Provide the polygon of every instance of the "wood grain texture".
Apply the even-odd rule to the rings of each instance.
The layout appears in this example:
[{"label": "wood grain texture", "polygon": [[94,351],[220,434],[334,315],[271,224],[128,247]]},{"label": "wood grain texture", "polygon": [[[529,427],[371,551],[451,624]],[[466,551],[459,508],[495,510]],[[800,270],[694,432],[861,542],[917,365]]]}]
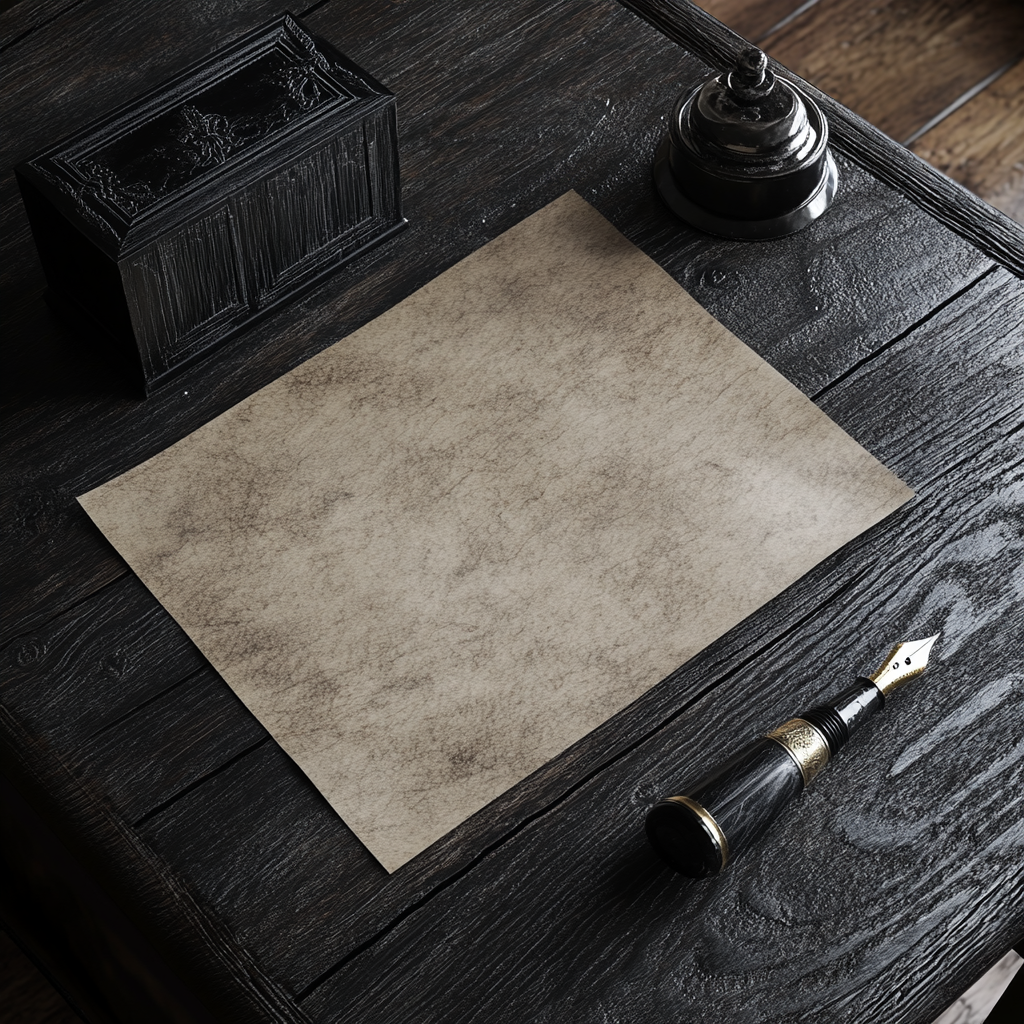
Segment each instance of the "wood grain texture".
[{"label": "wood grain texture", "polygon": [[[802,84],[823,110],[829,122],[832,145],[871,173],[876,179],[887,183],[1019,276],[1024,276],[1024,231],[1021,226],[902,147],[895,147],[885,134],[814,86]],[[627,6],[688,50],[721,69],[732,65],[737,47],[734,37],[717,22],[687,0],[620,0]],[[774,70],[785,75],[786,69],[775,63]]]},{"label": "wood grain texture", "polygon": [[[935,1024],[983,1024],[989,1017],[992,1010],[1021,968],[1021,957],[1011,950],[981,978],[965,992],[932,1023]],[[989,1024],[997,1024],[996,1020],[992,1019]]]},{"label": "wood grain texture", "polygon": [[[5,767],[62,823],[65,836],[203,988],[230,1006],[223,1018],[251,1021],[336,1017],[381,991],[370,1018],[391,1013],[386,976],[399,962],[423,978],[435,956],[452,1001],[431,1003],[434,978],[409,997],[403,1022],[480,1015],[505,996],[494,1017],[549,1001],[562,1020],[592,1021],[595,1001],[625,1021],[662,999],[675,1020],[689,998],[737,1003],[741,976],[752,1013],[805,991],[802,1013],[836,994],[838,1019],[928,1021],[1024,931],[1018,883],[1008,881],[1018,836],[1011,818],[1020,781],[1011,683],[969,705],[984,743],[972,754],[951,715],[987,675],[964,643],[930,689],[910,693],[862,744],[822,777],[766,852],[716,890],[686,888],[645,859],[637,821],[662,787],[832,687],[819,668],[832,641],[861,669],[877,658],[880,624],[899,632],[930,620],[1019,666],[1020,652],[998,618],[1018,608],[1007,589],[1019,567],[1018,434],[1001,441],[1020,421],[1020,293],[1004,273],[970,286],[990,263],[915,206],[847,160],[838,204],[807,233],[761,247],[713,241],[667,220],[651,193],[647,165],[675,92],[708,70],[613,6],[525,3],[490,10],[420,2],[354,9],[328,3],[309,22],[398,92],[411,231],[186,375],[180,387],[145,404],[132,403],[42,306],[40,276],[11,192],[0,206],[8,244],[2,281],[19,347],[8,412],[21,440],[3,451],[7,500],[25,513],[4,539],[3,563],[22,572],[6,637],[24,646],[59,611],[60,699],[49,700],[44,667],[16,682],[31,723],[4,707]],[[576,187],[737,333],[826,407],[879,457],[896,460],[931,501],[838,554],[634,706],[488,808],[389,880],[270,743],[235,758],[185,705],[156,719],[163,750],[178,742],[205,774],[148,775],[131,812],[146,820],[134,831],[115,806],[146,747],[105,759],[68,728],[91,676],[74,668],[103,665],[103,643],[88,641],[98,587],[124,571],[69,498],[142,460],[369,318],[567,187]],[[49,92],[63,55],[34,50],[38,80],[25,121],[38,136],[56,137],[86,110],[117,101],[88,62],[131,64],[109,76],[114,83],[159,80],[182,55],[199,56],[209,44],[187,28],[217,14],[185,11],[182,34],[156,14],[160,46],[117,4],[104,22],[123,31],[86,37],[82,60],[70,54],[63,105]],[[968,194],[833,105],[827,108],[840,147],[1016,267],[1018,228],[983,216]],[[141,662],[94,723],[152,723],[160,693],[198,671],[180,635],[150,684],[145,639],[152,629],[158,655],[170,628],[152,598],[137,593],[107,646],[132,650]],[[715,61],[737,42],[690,6],[664,13],[669,30]],[[980,795],[985,830],[935,798],[935,783],[968,802],[977,764],[1000,759],[1001,772]],[[857,900],[875,891],[879,869],[911,882],[914,900]],[[978,843],[992,856],[967,878],[953,864],[974,864]],[[221,704],[225,733],[244,729],[235,712]],[[688,996],[671,972],[693,965]],[[890,385],[909,380],[915,404]],[[891,561],[891,540],[905,541],[904,555]],[[910,748],[918,758],[886,776]],[[582,934],[591,953],[571,951]],[[966,382],[950,388],[951,366]]]},{"label": "wood grain texture", "polygon": [[867,5],[840,0],[823,0],[761,43],[776,60],[900,142],[973,87],[1024,49],[1024,7],[1011,0],[887,0]]},{"label": "wood grain texture", "polygon": [[[89,0],[68,7],[61,17],[45,22],[10,49],[0,74],[0,87],[9,106],[4,142],[0,146],[0,165],[8,167],[59,139],[104,111],[129,100],[244,32],[280,12],[274,5],[225,2],[187,5],[175,13],[155,2],[138,4],[132,9],[108,0]],[[138,59],[131,62],[117,61],[112,54],[102,59],[106,43],[115,38],[132,39]],[[30,113],[40,102],[50,109],[49,116],[41,120]],[[63,74],[52,73],[59,66]]]},{"label": "wood grain texture", "polygon": [[801,0],[700,0],[698,6],[744,38],[756,43],[781,21],[795,12],[801,5]]},{"label": "wood grain texture", "polygon": [[[1020,562],[1024,544],[1024,466],[1015,434],[1024,423],[1021,399],[1024,291],[992,302],[1007,280],[992,278],[832,389],[823,403],[833,417],[876,424],[876,437],[919,487],[919,501],[847,555],[846,572],[863,557],[869,574],[836,601],[819,607],[813,626],[779,638],[772,651],[678,715],[619,761],[566,796],[556,812],[539,817],[312,991],[305,1004],[313,1015],[331,1020],[507,1020],[682,1019],[706,1022],[788,1020],[809,1009],[834,1021],[927,1021],[946,1005],[950,986],[973,980],[968,963],[983,950],[991,963],[1024,922],[1024,884],[1017,868],[1024,840],[1021,642],[993,608],[1021,614]],[[716,882],[688,883],[662,869],[643,847],[640,823],[649,802],[839,683],[806,668],[832,663],[828,651],[839,650],[865,664],[877,657],[864,646],[881,625],[897,634],[942,629],[945,646],[928,678],[903,693],[815,784],[764,845]],[[962,406],[944,385],[950,358],[965,366],[963,323],[986,319],[970,340],[992,360],[964,389]],[[897,875],[900,889],[924,897],[912,914],[885,882],[866,906],[852,896],[871,879]],[[927,424],[885,384],[913,378],[916,397],[930,408]],[[968,445],[978,455],[955,457],[951,426],[974,423]],[[988,384],[1008,384],[1009,407],[992,405]],[[921,941],[934,926],[941,945]],[[445,953],[420,960],[430,947]],[[409,982],[395,981],[398,963]]]},{"label": "wood grain texture", "polygon": [[1,1019],[6,1024],[81,1024],[81,1019],[5,932],[0,928],[0,1004],[3,1008]]},{"label": "wood grain texture", "polygon": [[14,4],[7,0],[0,11],[0,53],[15,44],[50,21],[54,21],[64,15],[73,7],[86,0],[18,0]]},{"label": "wood grain texture", "polygon": [[136,821],[203,782],[226,765],[262,744],[267,738],[264,728],[242,707],[214,670],[205,667],[88,739],[78,769],[82,776],[105,779],[104,795],[127,821]]},{"label": "wood grain texture", "polygon": [[1024,133],[1020,130],[1024,117],[1024,62],[1021,62],[915,142],[911,148],[918,155],[1015,220],[1024,223]]},{"label": "wood grain texture", "polygon": [[[28,728],[44,734],[60,750],[75,750],[90,737],[114,726],[124,714],[159,696],[176,684],[206,668],[206,661],[171,619],[160,613],[136,577],[128,576],[97,594],[89,603],[87,616],[74,609],[0,651],[3,676],[3,704]],[[58,708],[76,709],[74,714],[58,712]]]},{"label": "wood grain texture", "polygon": [[[798,386],[811,393],[895,330],[902,330],[980,273],[987,262],[901,197],[847,164],[836,206],[810,232],[757,247],[712,239],[668,219],[648,183],[648,163],[681,80],[699,81],[708,69],[623,15],[616,24],[636,38],[628,52],[636,71],[614,83],[597,77],[582,39],[573,58],[556,62],[542,124],[534,124],[540,103],[523,83],[538,82],[558,34],[538,23],[517,43],[511,16],[494,28],[513,49],[496,73],[473,37],[453,41],[442,18],[434,25],[400,7],[332,20],[330,5],[310,19],[310,25],[400,92],[404,197],[412,225],[407,234],[331,280],[315,293],[230,345],[209,366],[186,375],[179,386],[142,404],[123,397],[125,387],[91,351],[95,339],[78,336],[43,306],[41,275],[12,182],[3,200],[5,239],[21,238],[0,272],[0,293],[12,296],[0,309],[4,332],[36,340],[10,355],[6,407],[22,441],[3,452],[5,484],[0,501],[0,546],[10,582],[2,638],[10,638],[91,593],[123,572],[124,565],[70,498],[143,460],[379,312],[563,189],[574,186],[680,280],[693,295]],[[469,94],[442,104],[431,47],[452,52],[451,82],[493,79],[507,91],[470,102]],[[593,47],[594,59],[612,60],[616,46],[605,33]],[[736,307],[740,294],[761,306],[761,315],[744,319]],[[512,129],[519,133],[512,159],[493,140]],[[51,96],[41,84],[32,101],[40,119],[46,116]],[[70,455],[66,437],[88,437],[90,454]],[[844,259],[845,250],[873,241],[859,262]],[[572,34],[586,31],[579,13],[568,18]],[[785,265],[786,269],[765,285],[765,268]],[[445,169],[453,163],[467,167],[465,176],[451,176]],[[61,110],[53,134],[69,129]],[[874,281],[870,301],[863,290],[869,278]],[[98,105],[79,98],[77,111]],[[76,96],[90,95],[84,79]]]}]

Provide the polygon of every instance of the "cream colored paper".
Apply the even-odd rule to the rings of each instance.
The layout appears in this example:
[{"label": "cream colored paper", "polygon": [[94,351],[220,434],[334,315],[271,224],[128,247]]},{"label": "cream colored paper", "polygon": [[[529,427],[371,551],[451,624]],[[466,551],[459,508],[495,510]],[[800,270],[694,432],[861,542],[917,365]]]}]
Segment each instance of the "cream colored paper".
[{"label": "cream colored paper", "polygon": [[395,869],[622,708],[834,551],[912,497],[908,489],[573,192],[567,194],[499,237],[375,320],[142,465],[79,500],[145,583],[388,871]]}]

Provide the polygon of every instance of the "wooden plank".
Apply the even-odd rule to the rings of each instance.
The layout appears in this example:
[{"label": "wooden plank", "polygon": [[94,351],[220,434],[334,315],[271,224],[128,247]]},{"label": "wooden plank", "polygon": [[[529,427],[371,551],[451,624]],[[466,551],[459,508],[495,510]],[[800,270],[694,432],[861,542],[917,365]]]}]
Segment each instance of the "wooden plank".
[{"label": "wooden plank", "polygon": [[[274,755],[267,750],[237,763],[212,786],[195,791],[144,826],[145,837],[226,918],[261,961],[279,966],[281,983],[295,992],[310,984],[319,966],[326,973],[330,954],[344,959],[467,872],[472,876],[494,851],[539,820],[589,779],[619,772],[619,760],[663,724],[700,703],[710,688],[725,702],[749,698],[748,663],[797,634],[807,642],[808,616],[821,631],[820,614],[854,631],[866,622],[884,620],[886,607],[901,615],[906,599],[892,581],[902,571],[910,579],[929,558],[939,558],[953,528],[962,529],[955,518],[907,509],[852,544],[596,732],[449,835],[397,874],[387,877],[338,825],[331,829],[329,810],[297,773],[286,787]],[[897,468],[924,496],[958,491],[945,480],[947,468],[968,451],[988,450],[1024,419],[1022,336],[1024,332],[1024,288],[1003,272],[994,274],[827,392],[822,401],[829,414]],[[276,848],[282,804],[303,808],[292,828],[298,852],[290,855]],[[209,841],[196,821],[222,822],[217,857],[209,855]],[[239,887],[247,877],[260,878],[260,900],[238,899]],[[964,371],[954,394],[947,387],[951,360]],[[893,380],[912,380],[913,404],[906,390],[889,386]],[[336,880],[345,873],[345,896],[338,895]],[[886,564],[893,551],[902,553],[893,565]],[[274,852],[262,859],[268,843]]]},{"label": "wooden plank", "polygon": [[[1021,226],[908,151],[892,145],[890,139],[879,130],[812,85],[805,83],[801,86],[812,95],[828,118],[832,146],[869,171],[873,177],[894,187],[903,195],[1020,276],[1024,276],[1024,231]],[[736,40],[723,26],[686,0],[619,0],[685,48],[718,68],[728,67],[735,58]],[[777,62],[771,62],[777,73],[788,74]]]},{"label": "wooden plank", "polygon": [[947,117],[913,144],[911,148],[919,156],[1018,222],[1024,222],[1024,83],[1024,62],[1020,62],[962,107]]},{"label": "wooden plank", "polygon": [[762,38],[782,20],[790,16],[802,6],[802,0],[701,0],[697,5],[747,40],[756,42]]},{"label": "wooden plank", "polygon": [[1024,285],[1002,269],[992,272],[921,325],[860,364],[850,375],[825,389],[815,398],[820,408],[922,495],[965,456],[966,450],[984,447],[1007,435],[1021,423],[1024,404],[1024,354],[1020,342],[1024,335]]},{"label": "wooden plank", "polygon": [[[537,82],[559,39],[598,37],[578,54],[603,58],[594,65],[605,68],[637,29],[621,12],[597,31],[575,5],[546,19],[542,7],[531,7],[532,19],[518,9],[494,27],[500,38],[519,39],[523,20],[541,53],[525,63],[516,49],[502,49],[485,36],[458,35],[458,25],[473,24],[469,6],[445,14],[426,5],[412,13],[390,8],[324,22],[344,50],[343,32],[351,31],[365,53],[382,57],[368,67],[392,69],[410,100],[402,116],[408,134],[408,176],[411,207],[420,218],[420,240],[430,237],[438,242],[433,256],[416,256],[412,244],[401,267],[383,257],[328,285],[255,339],[265,345],[254,360],[252,348],[241,344],[220,362],[197,369],[181,389],[141,414],[138,406],[106,397],[84,401],[79,393],[67,400],[57,428],[49,418],[55,408],[43,401],[26,409],[27,436],[44,440],[38,447],[48,470],[77,482],[94,480],[155,449],[258,384],[360,322],[370,308],[382,308],[453,261],[569,185],[593,190],[597,205],[657,253],[671,251],[677,275],[695,261],[705,260],[706,275],[694,273],[694,280],[711,295],[722,280],[717,260],[733,258],[734,273],[739,277],[742,252],[752,261],[748,279],[779,317],[794,305],[807,316],[793,322],[806,325],[810,365],[804,372],[805,385],[817,391],[847,370],[853,357],[834,343],[844,329],[843,314],[861,313],[861,323],[885,319],[884,295],[873,317],[864,311],[875,299],[867,283],[874,268],[869,262],[879,233],[890,229],[885,215],[851,220],[856,227],[845,251],[840,236],[803,235],[756,251],[731,243],[712,243],[662,220],[656,203],[644,189],[649,155],[661,130],[658,113],[672,100],[652,88],[618,85],[619,92],[604,96],[573,59],[566,59],[564,72],[552,82],[559,100],[541,122],[531,119],[536,97],[523,83]],[[453,864],[467,866],[449,848],[440,850],[438,861],[396,896],[360,890],[355,922],[345,922],[320,945],[305,943],[326,933],[289,931],[274,922],[275,936],[264,952],[269,965],[280,955],[291,964],[299,955],[332,957],[337,951],[333,937],[371,936],[454,874]],[[986,262],[896,197],[879,200],[881,210],[894,209],[905,218],[892,233],[919,229],[935,243],[932,257],[915,256],[891,290],[894,295],[903,290],[893,318],[909,327],[935,304],[927,269],[942,273],[947,250],[952,248],[954,268],[937,292],[947,298],[985,267]],[[529,819],[565,795],[566,778],[574,785],[590,771],[600,774],[600,748],[593,748],[560,763],[550,776],[532,782],[513,798],[522,801],[492,833],[493,821],[467,837],[457,837],[470,861],[485,849],[476,843],[485,832],[498,842],[514,827],[524,834],[530,831]],[[340,887],[327,847],[332,835],[324,831],[324,845],[295,852],[293,861],[261,876],[284,880],[274,899],[293,899],[308,928],[317,915],[304,913],[305,886],[312,876],[300,872],[307,859],[320,875],[317,885]],[[443,87],[437,86],[437,53],[455,54],[453,80],[465,70],[471,83],[494,67],[496,45],[506,63],[517,66],[521,79],[496,79],[489,101],[473,105],[470,86],[447,107]],[[862,278],[852,272],[835,294],[834,321],[826,321],[820,337],[814,327],[820,291],[803,298],[808,282],[780,274],[779,265],[815,269],[827,280],[835,263],[855,264],[863,254]],[[679,87],[673,73],[680,63],[678,52],[647,34],[620,60],[635,61],[638,79],[651,83],[673,79],[663,90]],[[737,667],[747,655],[742,646],[725,646],[706,656],[685,692],[723,678],[714,661]],[[470,176],[453,182],[437,172],[449,157],[436,145],[437,138],[452,139],[451,164],[469,167],[478,175],[472,191],[464,189]],[[185,834],[159,816],[148,825],[168,848]],[[280,784],[282,767],[244,779],[250,793],[258,795],[260,782]],[[510,163],[494,139],[509,147],[508,123],[523,125],[515,140],[522,153]],[[889,194],[852,167],[843,168],[863,182],[865,200]],[[249,816],[254,858],[262,851],[261,812]],[[815,607],[837,588],[822,587],[799,592],[811,600],[799,607]],[[752,300],[743,314],[732,312],[738,322],[756,323],[765,311]],[[194,869],[196,878],[213,886],[224,881],[210,864]],[[743,306],[744,288],[739,280],[729,301],[720,300],[721,308]],[[94,438],[86,451],[71,453],[71,439]],[[887,339],[877,335],[863,347],[864,359]],[[905,253],[898,238],[884,240],[876,246]],[[243,777],[225,772],[215,777],[218,788]],[[443,35],[444,17],[453,18],[456,39]],[[193,871],[193,861],[184,857],[177,862],[183,875]],[[601,121],[605,98],[614,101],[614,111]],[[608,730],[597,739],[602,743],[622,743]],[[796,367],[802,354],[796,344],[787,358]],[[792,290],[780,296],[772,291],[781,279]],[[188,796],[165,812],[177,815],[187,804]],[[104,848],[117,863],[119,846],[112,842]],[[191,386],[194,405],[186,407],[183,392]],[[833,561],[825,574],[842,568],[842,561]],[[838,350],[834,360],[826,356],[830,344]],[[769,644],[778,636],[770,631],[761,641]],[[511,82],[517,82],[526,96],[519,98]],[[28,466],[33,454],[17,455]],[[687,73],[704,72],[694,62]],[[850,577],[841,573],[843,585],[850,586]]]},{"label": "wooden plank", "polygon": [[357,894],[371,900],[389,888],[389,877],[286,754],[270,741],[174,803],[168,810],[138,826],[138,835],[182,876],[230,930],[240,944],[252,952],[265,971],[291,993],[300,992],[337,959],[340,949],[338,921]]},{"label": "wooden plank", "polygon": [[74,768],[79,777],[100,782],[105,797],[127,821],[137,821],[155,809],[174,800],[268,739],[268,734],[211,667],[206,667],[92,736],[82,744],[82,754]]},{"label": "wooden plank", "polygon": [[[947,275],[942,297],[929,287],[924,303],[915,298],[923,282],[910,268],[932,262],[925,247],[938,241],[929,228],[934,222],[907,200],[840,156],[841,188],[828,214],[804,233],[771,244],[721,243],[699,249],[664,225],[655,199],[652,207],[635,203],[621,222],[624,230],[682,284],[696,299],[806,394],[813,396],[867,356],[916,323],[977,278],[964,273],[959,290]],[[953,236],[946,233],[943,248]]]},{"label": "wooden plank", "polygon": [[[847,551],[847,560],[872,565],[870,574],[835,601],[816,605],[812,623],[780,635],[775,645],[604,770],[568,793],[555,812],[541,815],[347,959],[310,991],[303,1005],[316,1020],[381,1022],[436,1017],[449,1021],[698,1019],[712,1021],[782,1021],[812,1014],[833,1021],[929,1021],[1012,942],[1024,921],[1024,881],[1018,867],[1024,848],[1024,751],[1019,638],[1004,625],[1024,614],[1020,569],[1024,555],[1024,460],[1016,434],[1022,427],[1024,290],[1003,278],[987,280],[930,326],[898,342],[828,393],[826,404],[837,419],[870,424],[918,488],[918,500]],[[813,786],[756,851],[738,859],[722,879],[693,883],[664,870],[644,845],[641,819],[653,798],[704,772],[724,754],[870,668],[893,639],[943,630],[929,676],[900,694]],[[949,364],[978,367],[965,405],[949,382]],[[1013,396],[1000,410],[986,396],[985,380],[1011,385]],[[955,434],[960,414],[984,428],[961,449]],[[988,361],[959,358],[964,345],[988,352]],[[916,428],[922,444],[906,443]]]},{"label": "wooden plank", "polygon": [[7,934],[0,929],[0,1005],[5,1006],[12,1024],[22,1021],[27,1024],[80,1024],[80,1018]]},{"label": "wooden plank", "polygon": [[16,44],[41,26],[66,14],[71,8],[85,0],[17,0],[13,3],[8,0],[0,5],[0,53]]},{"label": "wooden plank", "polygon": [[[465,4],[437,15],[434,26],[408,7],[362,8],[339,15],[328,5],[309,24],[381,78],[399,94],[406,206],[413,224],[407,233],[331,279],[312,296],[276,315],[143,404],[119,393],[106,364],[93,358],[79,332],[55,320],[41,303],[43,281],[11,179],[0,183],[0,237],[9,239],[0,284],[20,299],[0,309],[0,331],[27,339],[6,378],[5,487],[0,495],[0,553],[11,579],[1,642],[33,627],[123,573],[123,565],[71,498],[143,460],[383,310],[566,188],[575,187],[680,279],[693,294],[799,386],[811,392],[973,279],[988,262],[902,198],[847,164],[837,205],[809,232],[760,246],[716,240],[689,229],[666,214],[649,183],[649,162],[681,82],[701,80],[708,69],[610,5],[596,9],[628,39],[629,75],[600,75],[586,60],[618,60],[607,31],[588,49],[583,42],[551,72],[545,63],[559,43],[554,24],[529,7],[529,33],[517,41],[511,14],[494,28],[506,50],[497,65],[472,32],[460,38],[445,26],[472,21],[472,6]],[[48,120],[49,87],[39,85],[30,103],[40,124]],[[473,82],[494,80],[493,91],[473,101]],[[860,263],[843,255],[873,237]],[[862,292],[869,273],[876,281],[870,302]],[[435,54],[452,54],[442,78]],[[131,54],[133,37],[127,28],[120,53]],[[574,7],[569,24],[581,24],[584,16]],[[93,86],[83,78],[78,87],[86,98]],[[764,275],[782,263],[788,273]],[[62,112],[52,134],[67,126]],[[115,59],[105,38],[105,60]]]},{"label": "wooden plank", "polygon": [[266,731],[239,701],[178,626],[134,576],[128,576],[0,652],[3,707],[59,753],[68,769],[128,821],[138,820],[268,738]]},{"label": "wooden plank", "polygon": [[3,704],[25,727],[62,752],[70,752],[141,705],[207,667],[207,661],[134,576],[128,576],[102,591],[83,608],[73,609],[0,651]]},{"label": "wooden plank", "polygon": [[1024,43],[1024,8],[1013,0],[888,0],[866,6],[857,0],[822,0],[775,34],[763,40],[763,46],[779,62],[847,106],[898,141],[905,139],[972,87],[1016,56]]}]

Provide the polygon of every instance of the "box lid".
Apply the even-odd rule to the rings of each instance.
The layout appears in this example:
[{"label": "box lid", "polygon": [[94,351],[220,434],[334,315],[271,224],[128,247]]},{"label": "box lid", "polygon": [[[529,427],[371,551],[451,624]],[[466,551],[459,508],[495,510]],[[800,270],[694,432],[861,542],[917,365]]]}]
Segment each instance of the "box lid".
[{"label": "box lid", "polygon": [[288,13],[257,29],[137,99],[98,120],[52,148],[18,166],[17,171],[45,193],[92,240],[114,258],[160,232],[183,214],[173,209],[186,200],[189,216],[269,170],[268,150],[286,149],[285,158],[304,143],[300,136],[333,132],[367,112],[367,100],[393,99],[387,89],[326,42],[313,36]]}]

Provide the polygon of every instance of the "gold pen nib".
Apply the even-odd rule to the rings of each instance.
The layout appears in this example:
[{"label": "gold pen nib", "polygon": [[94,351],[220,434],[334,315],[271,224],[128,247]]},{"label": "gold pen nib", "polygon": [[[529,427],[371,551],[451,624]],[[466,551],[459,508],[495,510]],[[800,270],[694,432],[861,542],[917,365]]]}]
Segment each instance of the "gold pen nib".
[{"label": "gold pen nib", "polygon": [[887,696],[893,691],[911,679],[923,673],[927,665],[930,651],[940,634],[925,639],[901,642],[893,648],[881,666],[867,678],[877,686],[883,696]]}]

